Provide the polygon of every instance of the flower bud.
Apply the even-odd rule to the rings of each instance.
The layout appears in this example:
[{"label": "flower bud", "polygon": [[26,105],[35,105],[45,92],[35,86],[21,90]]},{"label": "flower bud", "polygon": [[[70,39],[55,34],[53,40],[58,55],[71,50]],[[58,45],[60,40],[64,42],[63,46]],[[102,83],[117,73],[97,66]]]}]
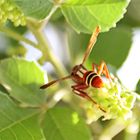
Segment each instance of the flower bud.
[{"label": "flower bud", "polygon": [[[89,123],[96,120],[101,117],[103,117],[103,120],[119,118],[121,118],[125,120],[131,117],[132,113],[131,109],[133,108],[136,98],[134,94],[122,86],[117,79],[117,77],[110,82],[108,82],[108,81],[104,83],[106,85],[102,88],[96,88],[92,87],[88,88],[86,92],[93,100],[97,102],[97,104],[95,104],[89,101],[90,102],[85,101],[84,105],[84,109],[85,108],[88,120]],[[103,110],[105,111],[102,111]]]},{"label": "flower bud", "polygon": [[0,25],[5,24],[7,20],[9,20],[13,22],[15,26],[24,25],[26,24],[26,19],[24,15],[20,10],[14,3],[9,0],[1,0],[0,3]]}]

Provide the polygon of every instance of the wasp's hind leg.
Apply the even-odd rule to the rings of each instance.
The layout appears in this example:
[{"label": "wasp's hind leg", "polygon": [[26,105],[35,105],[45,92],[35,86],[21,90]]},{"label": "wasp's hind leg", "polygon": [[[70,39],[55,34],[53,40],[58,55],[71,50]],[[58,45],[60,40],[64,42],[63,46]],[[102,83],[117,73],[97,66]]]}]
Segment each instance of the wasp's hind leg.
[{"label": "wasp's hind leg", "polygon": [[93,99],[84,91],[83,90],[87,88],[88,88],[88,86],[84,84],[78,84],[73,86],[72,87],[73,90],[72,90],[75,94],[84,98],[85,98],[90,101],[94,104],[102,111],[105,113],[107,112]]}]

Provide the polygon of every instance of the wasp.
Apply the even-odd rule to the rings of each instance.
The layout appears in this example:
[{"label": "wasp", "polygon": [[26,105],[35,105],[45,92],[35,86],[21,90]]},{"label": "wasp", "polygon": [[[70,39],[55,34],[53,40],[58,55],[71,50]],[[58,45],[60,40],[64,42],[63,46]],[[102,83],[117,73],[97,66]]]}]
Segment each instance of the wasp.
[{"label": "wasp", "polygon": [[108,70],[106,63],[103,60],[100,65],[94,64],[93,62],[92,66],[92,70],[90,70],[90,71],[85,68],[84,63],[87,59],[95,43],[96,43],[97,37],[100,31],[100,27],[98,26],[97,26],[91,37],[89,42],[85,53],[84,56],[82,63],[73,67],[70,75],[67,76],[50,82],[41,86],[40,88],[43,89],[47,88],[52,85],[56,83],[71,78],[74,82],[76,84],[71,86],[73,92],[77,95],[87,99],[88,100],[90,100],[94,104],[98,106],[98,108],[104,112],[106,112],[95,100],[91,98],[85,90],[90,87],[99,88],[105,87],[104,86],[104,84],[102,76],[103,74],[107,79],[111,80],[111,77]]}]

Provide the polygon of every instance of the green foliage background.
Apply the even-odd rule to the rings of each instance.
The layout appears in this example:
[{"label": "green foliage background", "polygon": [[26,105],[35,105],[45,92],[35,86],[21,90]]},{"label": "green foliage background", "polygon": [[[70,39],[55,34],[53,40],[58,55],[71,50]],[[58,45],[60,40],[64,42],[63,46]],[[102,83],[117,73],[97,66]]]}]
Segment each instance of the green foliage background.
[{"label": "green foliage background", "polygon": [[[101,27],[101,32],[98,38],[98,40],[90,56],[86,63],[86,67],[91,67],[91,62],[100,63],[102,59],[108,64],[112,66],[111,72],[115,73],[123,64],[127,57],[132,44],[133,29],[140,26],[140,4],[139,0],[113,0],[59,0],[2,0],[0,3],[0,83],[0,140],[78,140],[108,140],[112,139],[117,140],[140,140],[139,130],[140,116],[139,109],[139,95],[137,95],[137,101],[133,110],[133,117],[127,121],[123,121],[118,119],[105,121],[99,120],[90,124],[86,124],[86,111],[82,106],[82,100],[84,100],[73,95],[70,88],[72,84],[71,80],[56,85],[45,90],[40,90],[39,87],[43,84],[51,80],[67,75],[71,70],[74,65],[81,63],[87,45],[91,34],[98,25]],[[67,39],[67,47],[65,44],[65,48],[58,46],[57,51],[61,54],[63,58],[68,57],[67,61],[60,59],[54,52],[51,46],[54,42],[49,42],[47,37],[44,32],[49,23],[55,28],[59,30],[64,34]],[[23,42],[41,51],[43,55],[38,59],[32,62],[26,58],[27,51],[23,43]],[[43,68],[43,66],[46,62],[50,62],[53,66],[53,70],[47,73]],[[31,32],[37,42],[25,36],[27,32]],[[140,94],[140,83],[139,81],[136,87],[136,92]],[[63,51],[59,52],[59,48]]]}]

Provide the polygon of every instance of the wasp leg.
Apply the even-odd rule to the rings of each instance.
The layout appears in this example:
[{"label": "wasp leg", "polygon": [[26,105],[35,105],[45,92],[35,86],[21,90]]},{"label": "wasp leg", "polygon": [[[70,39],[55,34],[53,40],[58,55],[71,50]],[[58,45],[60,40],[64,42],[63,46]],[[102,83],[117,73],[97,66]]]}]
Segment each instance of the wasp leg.
[{"label": "wasp leg", "polygon": [[80,67],[87,71],[87,69],[81,64],[80,63]]},{"label": "wasp leg", "polygon": [[92,64],[92,70],[96,73],[97,73],[97,69],[99,66],[97,64],[93,63]]},{"label": "wasp leg", "polygon": [[97,38],[98,35],[100,31],[100,27],[98,26],[97,26],[91,37],[89,42],[85,53],[84,56],[82,63],[83,65],[84,63],[87,59],[92,50],[93,47],[96,42]]},{"label": "wasp leg", "polygon": [[78,89],[83,90],[88,88],[89,86],[83,83],[79,84],[77,84],[70,87],[75,90],[76,89]]},{"label": "wasp leg", "polygon": [[79,70],[76,72],[80,71],[79,72],[83,74],[86,72],[87,72],[87,70],[81,63],[79,66]]},{"label": "wasp leg", "polygon": [[107,78],[110,80],[112,79],[109,73],[109,71],[105,62],[103,61],[102,61],[98,69],[98,74],[101,75],[103,73],[106,77]]},{"label": "wasp leg", "polygon": [[88,86],[84,84],[79,84],[77,85],[72,86],[73,91],[72,89],[72,91],[77,95],[87,99],[96,105],[99,109],[105,113],[107,112],[94,100],[85,92],[82,90],[88,88]]},{"label": "wasp leg", "polygon": [[82,70],[81,67],[82,69],[81,65],[77,65],[73,67],[71,75],[72,74],[73,75],[77,75],[78,73],[79,72],[83,74]]},{"label": "wasp leg", "polygon": [[80,70],[78,71],[82,74],[84,74],[84,72]]}]

